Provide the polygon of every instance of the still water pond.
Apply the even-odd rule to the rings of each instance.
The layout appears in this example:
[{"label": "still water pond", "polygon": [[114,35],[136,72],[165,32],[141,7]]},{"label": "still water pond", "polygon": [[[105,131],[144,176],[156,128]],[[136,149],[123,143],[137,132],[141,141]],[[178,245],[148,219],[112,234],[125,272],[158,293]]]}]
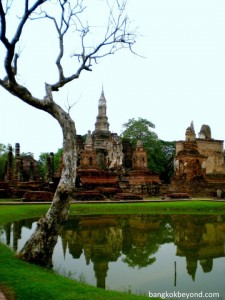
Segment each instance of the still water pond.
[{"label": "still water pond", "polygon": [[[130,291],[143,294],[162,292],[201,292],[220,293],[220,299],[225,299],[225,215],[108,215],[100,216],[78,216],[71,218],[64,227],[59,237],[58,242],[54,250],[53,259],[54,269],[58,272],[86,282],[98,287],[124,291]],[[7,224],[0,230],[0,240],[11,246],[15,251],[19,251],[34,230],[36,224],[35,220],[24,220]]]}]

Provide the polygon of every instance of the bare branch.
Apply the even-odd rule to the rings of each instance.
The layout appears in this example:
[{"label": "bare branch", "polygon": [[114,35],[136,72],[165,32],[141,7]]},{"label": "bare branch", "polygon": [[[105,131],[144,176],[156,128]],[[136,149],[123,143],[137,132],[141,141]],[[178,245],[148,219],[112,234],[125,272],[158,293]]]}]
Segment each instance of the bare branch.
[{"label": "bare branch", "polygon": [[[58,81],[53,84],[46,84],[46,92],[45,101],[53,102],[52,91],[57,91],[68,83],[79,77],[82,71],[92,71],[92,63],[98,63],[99,59],[109,55],[111,55],[124,48],[128,48],[132,52],[132,46],[134,45],[136,36],[135,32],[130,32],[128,26],[130,22],[128,18],[125,14],[126,0],[114,0],[114,7],[111,1],[107,0],[106,1],[109,12],[108,23],[105,32],[101,41],[94,46],[89,46],[87,43],[90,32],[90,26],[81,21],[80,16],[84,11],[83,0],[70,1],[58,0],[54,5],[58,6],[59,11],[53,10],[51,14],[42,9],[42,4],[48,0],[37,0],[29,9],[29,0],[24,0],[24,12],[11,43],[7,40],[6,33],[6,23],[4,10],[0,1],[1,36],[1,40],[7,49],[7,53],[5,61],[5,68],[7,73],[7,77],[4,84],[9,81],[11,85],[19,87],[19,85],[16,81],[15,76],[17,73],[17,61],[19,56],[15,52],[15,46],[21,37],[22,31],[28,19],[34,20],[47,19],[52,22],[58,35],[59,50],[56,60],[56,64],[58,71]],[[62,61],[64,57],[64,40],[71,27],[75,29],[75,33],[80,33],[80,44],[81,50],[70,56],[76,58],[79,65],[74,73],[65,77]]]},{"label": "bare branch", "polygon": [[[92,71],[92,62],[97,63],[99,59],[104,57],[115,53],[120,50],[124,48],[128,48],[131,52],[135,54],[132,48],[135,42],[136,32],[129,32],[128,26],[130,22],[127,16],[124,16],[126,2],[122,0],[121,4],[116,0],[115,3],[116,8],[111,6],[107,0],[107,4],[109,8],[109,12],[108,25],[107,24],[105,35],[103,39],[99,44],[94,47],[88,47],[86,44],[86,38],[90,32],[90,28],[87,24],[86,28],[79,19],[82,28],[80,29],[76,28],[76,32],[80,32],[81,44],[81,53],[74,53],[70,56],[76,57],[79,63],[79,67],[75,73],[68,77],[60,76],[58,77],[60,78],[58,82],[52,85],[52,90],[56,91],[67,83],[79,77],[81,72],[84,70],[88,71]],[[63,54],[62,47],[63,49],[63,39],[60,39],[60,54],[56,62],[57,66],[59,70],[59,74],[63,74],[61,68],[61,61]],[[116,18],[114,10],[117,9],[118,14]],[[74,15],[72,15],[69,18],[73,19]],[[77,13],[75,15],[77,18]]]},{"label": "bare branch", "polygon": [[6,0],[5,9],[5,13],[7,14],[11,8],[13,0]]},{"label": "bare branch", "polygon": [[13,65],[14,75],[17,75],[17,63],[19,56],[18,52],[17,54],[16,52],[14,56]]},{"label": "bare branch", "polygon": [[[88,47],[84,44],[85,37],[89,30],[89,27],[84,30],[81,36],[82,48],[82,53],[75,53],[71,56],[77,57],[79,62],[81,61],[84,62],[84,61],[89,62],[89,66],[85,66],[90,70],[91,60],[94,60],[95,64],[99,60],[97,59],[113,54],[121,49],[125,48],[129,48],[134,54],[132,47],[135,42],[136,32],[129,32],[128,26],[130,22],[127,16],[124,16],[125,7],[126,5],[126,1],[122,1],[121,4],[116,0],[115,5],[118,12],[117,18],[114,11],[116,9],[110,4],[108,0],[107,0],[107,4],[109,11],[108,23],[106,29],[105,35],[103,41],[95,47],[89,48],[90,50],[88,54],[86,54]],[[105,52],[102,52],[103,48],[105,49]]]},{"label": "bare branch", "polygon": [[39,13],[35,13],[36,17],[31,19],[33,19],[38,20],[36,19],[46,18],[53,22],[55,28],[57,32],[59,41],[59,51],[58,56],[56,60],[56,65],[58,70],[59,78],[58,82],[56,84],[52,85],[52,89],[53,91],[57,91],[59,87],[61,87],[65,85],[65,84],[69,81],[65,79],[63,67],[61,61],[64,55],[64,37],[69,29],[71,25],[72,25],[76,24],[75,19],[81,24],[80,20],[78,16],[80,14],[86,9],[82,6],[83,0],[77,0],[73,7],[69,1],[60,0],[58,3],[61,11],[60,16],[61,16],[59,22],[54,16],[50,15],[45,11],[40,11]]},{"label": "bare branch", "polygon": [[53,101],[53,97],[52,92],[51,85],[50,85],[47,83],[45,83],[45,87],[46,93],[45,99],[52,103]]},{"label": "bare branch", "polygon": [[33,97],[28,89],[16,83],[16,84],[13,83],[6,79],[4,80],[0,79],[0,85],[6,89],[9,92],[19,98],[26,103],[34,107],[42,110],[46,110],[46,108],[50,105],[45,101],[43,101],[40,99]]},{"label": "bare branch", "polygon": [[70,114],[70,110],[76,105],[78,101],[76,101],[71,104],[69,102],[69,98],[67,94],[67,96],[66,102],[65,106],[67,110],[68,114]]},{"label": "bare branch", "polygon": [[[28,7],[29,2],[30,1],[26,0],[25,3],[24,13],[18,26],[14,36],[11,42],[7,39],[6,34],[6,21],[5,17],[6,13],[5,13],[2,5],[2,1],[0,1],[0,14],[1,28],[1,32],[0,39],[7,50],[7,54],[5,60],[5,68],[7,73],[8,79],[9,80],[15,83],[15,73],[13,69],[12,63],[15,53],[15,47],[21,36],[23,28],[27,20],[32,13],[32,12],[36,10],[36,8],[48,0],[40,0],[36,1],[30,9]],[[8,7],[7,5],[6,10],[7,12],[9,5]]]},{"label": "bare branch", "polygon": [[24,13],[26,14],[28,11],[29,0],[26,0],[25,3],[25,8]]},{"label": "bare branch", "polygon": [[[6,13],[5,13],[2,5],[2,1],[0,1],[0,20],[1,26],[0,39],[7,49],[9,49],[10,44],[6,36],[6,18],[5,20]],[[6,8],[6,11],[8,11],[8,8]]]},{"label": "bare branch", "polygon": [[17,28],[17,30],[11,43],[13,47],[14,46],[15,48],[15,45],[18,41],[20,37],[24,26],[27,20],[30,16],[37,8],[38,7],[48,0],[37,0],[30,9],[28,8],[29,0],[26,0],[25,5],[24,15],[23,15],[19,24]]}]

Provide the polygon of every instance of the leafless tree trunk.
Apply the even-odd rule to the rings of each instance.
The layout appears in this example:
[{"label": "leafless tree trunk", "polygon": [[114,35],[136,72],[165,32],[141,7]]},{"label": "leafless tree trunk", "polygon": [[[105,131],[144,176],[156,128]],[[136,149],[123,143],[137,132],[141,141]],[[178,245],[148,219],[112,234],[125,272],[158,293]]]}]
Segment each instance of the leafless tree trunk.
[{"label": "leafless tree trunk", "polygon": [[[76,134],[75,125],[69,114],[65,111],[53,100],[53,92],[57,92],[61,88],[73,80],[78,79],[82,71],[91,71],[92,63],[96,63],[101,58],[107,55],[114,53],[122,48],[128,48],[132,51],[131,47],[134,43],[135,34],[129,31],[127,27],[129,22],[128,18],[124,15],[125,9],[125,0],[106,1],[109,11],[108,23],[105,28],[105,32],[100,42],[95,45],[86,45],[86,38],[91,28],[83,22],[82,18],[85,8],[83,0],[70,1],[60,0],[52,2],[48,0],[39,0],[33,1],[31,5],[29,0],[23,0],[24,6],[22,17],[20,16],[14,35],[10,41],[7,35],[7,28],[11,26],[9,12],[13,13],[13,6],[16,1],[5,0],[0,2],[0,19],[1,25],[0,40],[5,49],[5,57],[3,62],[5,69],[5,77],[0,79],[0,85],[10,93],[28,104],[38,109],[45,111],[58,121],[62,129],[63,135],[63,168],[61,178],[55,193],[52,204],[45,216],[38,221],[37,227],[32,236],[21,251],[19,255],[22,259],[39,264],[51,266],[52,262],[52,253],[57,240],[59,231],[63,223],[67,220],[69,212],[70,194],[75,189],[76,169],[76,143],[75,136]],[[19,55],[17,51],[17,43],[20,41],[24,28],[29,22],[36,21],[41,22],[48,19],[53,24],[58,36],[58,56],[56,59],[56,65],[58,72],[58,81],[52,84],[45,83],[45,96],[41,99],[34,97],[30,91],[24,86],[18,83],[17,77],[18,71],[18,63]],[[70,31],[72,26],[75,32],[79,34],[80,51],[72,54],[71,59],[76,60],[76,71],[66,77],[64,73],[64,68],[62,60],[65,54],[64,47],[64,39]]]}]

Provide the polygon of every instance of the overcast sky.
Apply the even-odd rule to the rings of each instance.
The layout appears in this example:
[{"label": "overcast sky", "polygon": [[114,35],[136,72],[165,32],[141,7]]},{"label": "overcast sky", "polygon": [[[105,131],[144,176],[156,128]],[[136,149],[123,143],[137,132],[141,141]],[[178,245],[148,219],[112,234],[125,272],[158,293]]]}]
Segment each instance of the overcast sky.
[{"label": "overcast sky", "polygon": [[[210,125],[213,139],[225,140],[225,0],[128,0],[127,12],[133,23],[133,27],[138,27],[139,34],[134,50],[144,58],[132,54],[128,51],[123,51],[103,59],[100,64],[93,66],[93,72],[86,72],[58,96],[57,100],[64,106],[67,100],[71,103],[77,102],[70,113],[75,122],[78,134],[85,134],[89,130],[93,131],[98,109],[98,104],[103,84],[107,105],[107,112],[111,131],[120,134],[122,130],[122,124],[133,118],[141,117],[147,119],[155,124],[155,131],[160,139],[170,141],[184,139],[186,129],[193,120],[196,134],[200,131],[202,124]],[[37,158],[40,152],[57,151],[62,145],[62,135],[58,123],[47,114],[30,107],[0,88],[0,143],[9,144],[20,143],[22,152],[33,152]],[[55,69],[48,68],[47,63],[55,61],[54,42],[41,44],[44,31],[46,40],[54,39],[49,30],[49,38],[46,29],[38,25],[31,30],[27,29],[24,34],[21,46],[23,50],[20,65],[19,77],[21,82],[32,87],[34,92],[38,95],[39,89],[49,72],[54,77],[52,73]],[[91,11],[101,18],[100,7],[102,0],[95,0],[97,6]],[[29,42],[36,45],[34,51],[30,51]],[[43,59],[43,54],[47,56],[46,61],[38,59],[40,53]]]}]

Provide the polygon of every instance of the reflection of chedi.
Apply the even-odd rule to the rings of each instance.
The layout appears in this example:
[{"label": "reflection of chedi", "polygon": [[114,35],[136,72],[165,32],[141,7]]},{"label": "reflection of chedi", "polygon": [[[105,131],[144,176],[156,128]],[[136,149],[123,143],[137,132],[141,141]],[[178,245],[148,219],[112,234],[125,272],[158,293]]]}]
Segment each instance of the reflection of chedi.
[{"label": "reflection of chedi", "polygon": [[107,275],[108,267],[108,263],[117,260],[120,255],[120,251],[122,246],[122,232],[116,221],[114,217],[100,218],[85,217],[80,219],[79,226],[78,230],[74,228],[74,223],[71,221],[67,223],[61,234],[64,247],[64,254],[67,248],[67,244],[70,253],[77,258],[84,252],[85,259],[87,264],[91,261],[93,262],[96,279],[97,281],[96,286],[98,287],[105,288],[105,283]]},{"label": "reflection of chedi", "polygon": [[191,276],[194,281],[197,269],[197,262],[199,261],[202,268],[204,272],[210,272],[213,267],[213,258],[221,257],[225,256],[224,248],[225,232],[225,216],[205,216],[201,216],[187,215],[185,217],[181,218],[177,215],[172,216],[172,221],[176,230],[176,234],[177,256],[186,256],[187,267],[187,271]]}]

